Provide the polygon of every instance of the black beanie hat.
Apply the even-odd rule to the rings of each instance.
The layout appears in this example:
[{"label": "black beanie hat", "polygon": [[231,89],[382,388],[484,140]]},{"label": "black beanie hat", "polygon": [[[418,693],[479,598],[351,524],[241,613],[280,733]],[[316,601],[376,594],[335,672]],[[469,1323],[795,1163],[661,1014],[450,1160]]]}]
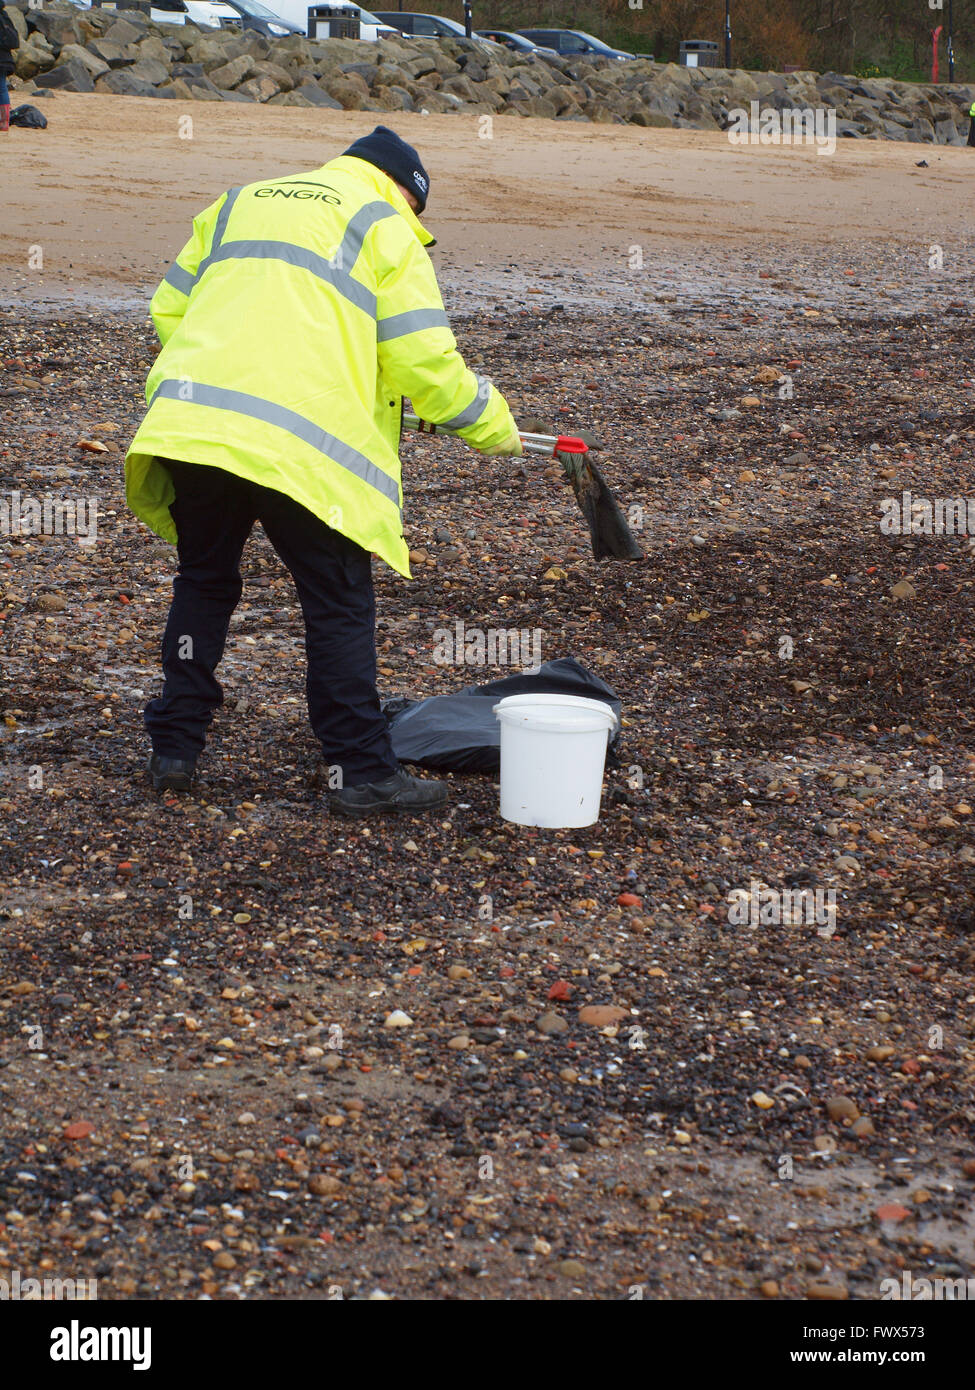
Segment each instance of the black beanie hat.
[{"label": "black beanie hat", "polygon": [[415,149],[404,141],[390,128],[379,125],[367,136],[360,138],[344,151],[345,155],[359,158],[372,164],[386,173],[398,183],[409,189],[417,198],[421,213],[425,207],[429,190],[429,178]]}]

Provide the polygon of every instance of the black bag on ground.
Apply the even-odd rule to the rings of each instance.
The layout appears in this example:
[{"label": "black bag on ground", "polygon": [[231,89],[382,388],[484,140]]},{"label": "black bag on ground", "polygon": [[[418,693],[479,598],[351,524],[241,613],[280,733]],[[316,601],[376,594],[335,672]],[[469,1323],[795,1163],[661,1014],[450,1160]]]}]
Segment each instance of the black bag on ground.
[{"label": "black bag on ground", "polygon": [[[469,686],[453,694],[437,696],[418,701],[398,697],[382,702],[389,727],[394,753],[400,761],[439,771],[498,773],[500,765],[500,727],[492,707],[506,696],[525,694],[564,694],[602,701],[611,707],[619,720],[621,716],[621,702],[611,687],[571,657],[545,663],[534,673],[518,673],[480,686]],[[614,753],[619,739],[619,728],[610,737],[609,754]]]},{"label": "black bag on ground", "polygon": [[10,124],[25,128],[44,129],[48,126],[47,117],[36,107],[29,104],[22,104],[12,110],[9,118]]}]

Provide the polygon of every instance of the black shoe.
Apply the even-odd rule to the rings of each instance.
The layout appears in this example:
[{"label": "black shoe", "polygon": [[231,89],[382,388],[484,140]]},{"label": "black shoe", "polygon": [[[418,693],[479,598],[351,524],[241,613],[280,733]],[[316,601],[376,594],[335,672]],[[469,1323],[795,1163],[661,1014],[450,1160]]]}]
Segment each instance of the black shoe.
[{"label": "black shoe", "polygon": [[153,754],[150,758],[147,769],[151,776],[154,790],[189,791],[196,771],[196,759],[181,759]]},{"label": "black shoe", "polygon": [[447,787],[442,781],[418,779],[401,768],[386,780],[341,789],[330,794],[329,806],[340,814],[348,816],[363,816],[387,812],[424,813],[440,806],[447,800]]}]

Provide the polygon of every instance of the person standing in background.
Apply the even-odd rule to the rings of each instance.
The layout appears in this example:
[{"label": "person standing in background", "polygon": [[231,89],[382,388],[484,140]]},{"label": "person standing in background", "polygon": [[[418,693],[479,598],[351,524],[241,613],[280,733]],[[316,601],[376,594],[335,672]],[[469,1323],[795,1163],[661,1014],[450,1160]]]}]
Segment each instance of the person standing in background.
[{"label": "person standing in background", "polygon": [[13,53],[19,46],[19,36],[9,16],[0,7],[0,132],[9,131],[10,115],[10,103],[7,82],[8,76],[13,73],[15,67]]}]

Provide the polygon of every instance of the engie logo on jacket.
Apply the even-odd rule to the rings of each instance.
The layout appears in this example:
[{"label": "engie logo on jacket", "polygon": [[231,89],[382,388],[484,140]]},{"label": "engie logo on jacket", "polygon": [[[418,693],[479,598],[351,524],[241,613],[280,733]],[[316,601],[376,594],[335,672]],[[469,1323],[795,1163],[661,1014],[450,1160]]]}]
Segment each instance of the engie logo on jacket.
[{"label": "engie logo on jacket", "polygon": [[[284,180],[273,185],[258,187],[254,192],[254,197],[279,197],[297,200],[318,200],[334,205],[340,205],[342,200],[339,194],[329,186],[302,180]],[[316,192],[312,189],[324,189],[324,192]]]}]

